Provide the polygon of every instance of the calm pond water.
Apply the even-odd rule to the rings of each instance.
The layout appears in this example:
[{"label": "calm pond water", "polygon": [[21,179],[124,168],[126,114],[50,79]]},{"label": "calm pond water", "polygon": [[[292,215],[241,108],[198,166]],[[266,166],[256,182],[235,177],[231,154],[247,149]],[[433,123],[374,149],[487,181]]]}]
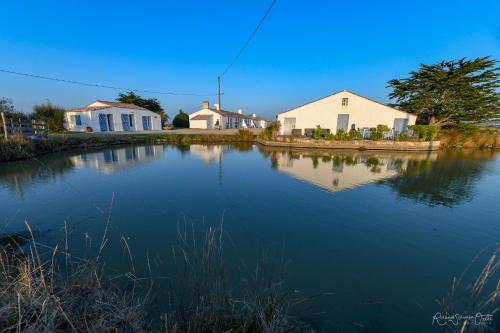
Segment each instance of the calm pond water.
[{"label": "calm pond water", "polygon": [[[23,231],[25,219],[39,232],[39,240],[48,243],[59,241],[64,223],[70,225],[71,253],[83,257],[89,242],[100,239],[106,221],[98,209],[107,211],[113,194],[112,231],[106,259],[109,267],[121,272],[130,269],[120,238],[126,236],[139,271],[146,272],[146,253],[152,258],[155,274],[169,275],[163,262],[168,261],[179,223],[186,222],[199,228],[219,224],[224,218],[224,227],[231,240],[225,251],[234,269],[242,263],[253,264],[261,251],[275,252],[289,261],[285,285],[297,297],[329,292],[334,294],[321,297],[299,309],[302,318],[319,328],[331,332],[433,332],[432,316],[439,308],[435,301],[448,291],[453,276],[459,275],[480,250],[493,248],[500,239],[500,155],[490,151],[421,153],[395,153],[350,151],[320,152],[265,149],[254,146],[182,146],[155,145],[122,147],[105,150],[67,153],[44,156],[40,160],[0,164],[0,233]],[[160,307],[165,287],[160,279],[155,286]]]}]

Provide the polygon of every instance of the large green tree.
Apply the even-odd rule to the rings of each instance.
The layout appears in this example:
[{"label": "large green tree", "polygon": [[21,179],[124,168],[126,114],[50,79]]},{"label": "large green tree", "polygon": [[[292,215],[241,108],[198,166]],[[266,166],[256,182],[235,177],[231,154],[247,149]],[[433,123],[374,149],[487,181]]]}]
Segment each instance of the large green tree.
[{"label": "large green tree", "polygon": [[49,132],[64,132],[64,121],[65,109],[54,105],[47,101],[46,103],[38,104],[33,107],[33,118],[44,120],[47,124]]},{"label": "large green tree", "polygon": [[162,125],[165,121],[169,121],[169,117],[164,110],[161,105],[159,101],[155,98],[150,98],[146,99],[136,94],[132,91],[125,93],[120,93],[116,100],[123,103],[127,103],[142,107],[154,112],[161,116]]},{"label": "large green tree", "polygon": [[173,126],[177,128],[189,128],[189,116],[181,110],[179,110],[179,113],[174,117],[173,122]]},{"label": "large green tree", "polygon": [[499,107],[499,68],[496,66],[497,62],[489,57],[481,57],[471,60],[465,59],[446,61],[431,65],[421,64],[417,71],[410,72],[409,78],[395,79],[388,82],[388,87],[393,88],[388,97],[396,101],[393,105],[405,111],[418,115],[419,122],[424,123],[447,125],[459,123],[463,121],[478,121],[497,118],[500,116]]}]

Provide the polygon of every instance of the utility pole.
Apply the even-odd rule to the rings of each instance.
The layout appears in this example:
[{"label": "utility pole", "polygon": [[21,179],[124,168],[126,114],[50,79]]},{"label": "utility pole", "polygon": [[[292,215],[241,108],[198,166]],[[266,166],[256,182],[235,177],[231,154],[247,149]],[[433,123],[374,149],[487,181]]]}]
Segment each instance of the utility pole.
[{"label": "utility pole", "polygon": [[222,110],[221,105],[221,97],[220,82],[220,76],[218,76],[218,109],[221,110]]}]

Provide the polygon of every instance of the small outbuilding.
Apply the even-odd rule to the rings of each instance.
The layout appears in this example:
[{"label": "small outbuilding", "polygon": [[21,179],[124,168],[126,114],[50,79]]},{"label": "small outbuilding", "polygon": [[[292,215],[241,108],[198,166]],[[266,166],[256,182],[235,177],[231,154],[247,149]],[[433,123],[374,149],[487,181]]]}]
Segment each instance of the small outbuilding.
[{"label": "small outbuilding", "polygon": [[293,133],[299,133],[304,136],[306,130],[315,128],[319,125],[323,129],[329,129],[332,133],[336,133],[341,128],[345,133],[353,129],[358,130],[374,128],[378,125],[386,125],[396,133],[401,133],[406,131],[409,125],[414,125],[416,120],[416,116],[346,90],[343,90],[322,98],[278,114],[276,119],[281,123],[280,135],[289,135]]},{"label": "small outbuilding", "polygon": [[215,104],[215,107],[211,108],[208,101],[204,101],[200,110],[189,115],[189,122],[190,128],[199,129],[210,129],[255,128],[266,128],[270,123],[270,121],[256,115],[257,114],[247,115],[243,114],[242,109],[235,112],[220,110],[219,106]]},{"label": "small outbuilding", "polygon": [[144,108],[132,104],[116,102],[102,101],[99,100],[82,108],[69,110],[65,112],[66,127],[68,131],[83,132],[105,132],[138,131],[161,130],[162,128],[160,115]]}]

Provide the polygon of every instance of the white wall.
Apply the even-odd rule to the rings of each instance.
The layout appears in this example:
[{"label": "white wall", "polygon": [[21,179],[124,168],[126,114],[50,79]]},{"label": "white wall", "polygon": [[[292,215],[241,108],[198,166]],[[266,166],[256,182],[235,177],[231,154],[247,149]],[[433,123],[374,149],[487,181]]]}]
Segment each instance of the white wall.
[{"label": "white wall", "polygon": [[208,124],[208,120],[190,120],[189,125],[190,123],[190,128],[197,129],[205,129],[210,128]]},{"label": "white wall", "polygon": [[[143,127],[142,116],[151,116],[151,130],[162,130],[160,115],[148,110],[128,109],[122,108],[110,107],[108,108],[98,109],[89,111],[79,112],[66,112],[66,126],[69,131],[86,131],[86,127],[92,127],[93,132],[100,132],[99,114],[113,114],[113,123],[114,131],[123,131],[123,128],[121,116],[123,114],[129,114],[133,116],[133,126],[131,127],[131,131],[140,131],[144,130]],[[82,121],[82,125],[77,127],[70,116],[80,114]]]},{"label": "white wall", "polygon": [[[204,129],[205,128],[213,128],[217,122],[218,119],[219,121],[219,126],[223,127],[224,126],[223,121],[222,123],[223,118],[220,114],[209,109],[203,109],[189,115],[190,124],[190,128]],[[196,120],[192,121],[191,119],[198,115],[205,115],[212,116],[211,119],[207,120]]]},{"label": "white wall", "polygon": [[[86,111],[84,112],[66,112],[65,115],[65,125],[66,129],[70,131],[81,132],[85,132],[88,125],[86,125],[91,123],[91,118],[90,111]],[[81,119],[81,126],[77,126],[73,119],[74,115],[80,115]]]},{"label": "white wall", "polygon": [[[416,116],[409,114],[370,100],[347,91],[343,91],[338,93],[304,105],[278,115],[278,120],[281,124],[280,134],[291,134],[285,130],[285,118],[296,118],[295,128],[303,130],[307,128],[315,128],[319,125],[323,128],[329,129],[335,134],[337,127],[337,118],[339,114],[349,114],[348,131],[354,123],[356,128],[361,128],[365,127],[372,128],[380,124],[384,124],[393,129],[395,118],[403,118],[408,119],[408,125],[414,125],[416,120]],[[342,104],[342,98],[348,98],[348,105],[344,107]]]}]

